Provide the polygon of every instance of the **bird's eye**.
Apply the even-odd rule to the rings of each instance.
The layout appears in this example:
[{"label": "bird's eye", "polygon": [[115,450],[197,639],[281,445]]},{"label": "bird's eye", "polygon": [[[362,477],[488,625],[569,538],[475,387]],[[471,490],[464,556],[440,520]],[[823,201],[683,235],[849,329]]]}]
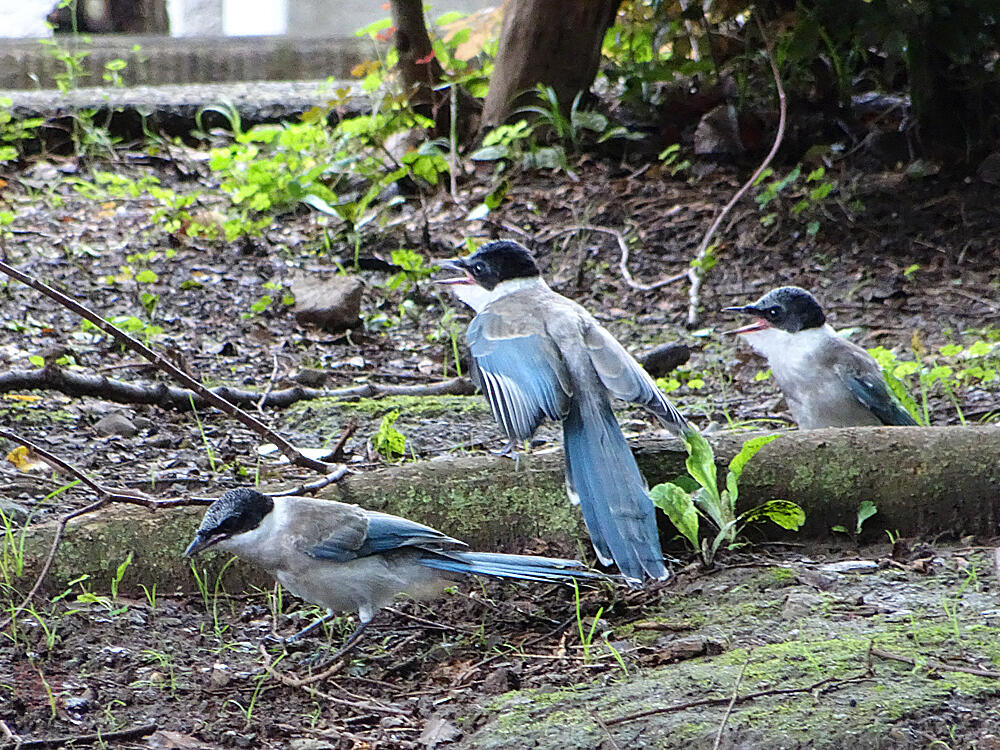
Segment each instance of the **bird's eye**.
[{"label": "bird's eye", "polygon": [[480,274],[485,272],[486,268],[483,262],[480,261],[473,264],[472,269],[474,273]]},{"label": "bird's eye", "polygon": [[769,318],[773,319],[778,317],[779,312],[779,308],[773,307],[768,309],[767,313]]}]

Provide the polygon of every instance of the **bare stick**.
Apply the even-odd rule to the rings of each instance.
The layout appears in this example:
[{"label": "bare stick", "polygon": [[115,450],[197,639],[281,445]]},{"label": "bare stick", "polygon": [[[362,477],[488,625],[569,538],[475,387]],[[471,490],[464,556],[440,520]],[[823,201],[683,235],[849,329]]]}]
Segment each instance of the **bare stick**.
[{"label": "bare stick", "polygon": [[91,744],[99,744],[103,747],[107,741],[124,740],[135,740],[150,735],[158,729],[158,725],[153,723],[122,730],[72,736],[32,739],[20,739],[15,746],[18,750],[36,748],[74,747],[78,745]]},{"label": "bare stick", "polygon": [[86,319],[111,336],[122,345],[141,355],[176,380],[184,384],[207,402],[237,420],[256,433],[273,442],[292,463],[326,474],[330,468],[328,464],[306,457],[293,446],[251,415],[217,395],[162,356],[127,334],[72,298],[0,260],[0,271],[13,278],[37,290]]},{"label": "bare stick", "polygon": [[[160,383],[140,383],[111,379],[102,375],[80,374],[48,363],[45,367],[33,370],[15,370],[0,374],[0,393],[32,389],[50,389],[72,396],[88,396],[119,403],[134,404],[149,404],[181,411],[190,411],[192,398],[196,409],[209,405],[198,394],[188,389]],[[250,406],[258,404],[262,407],[285,408],[300,401],[320,398],[353,399],[403,395],[411,396],[470,395],[476,391],[469,378],[460,377],[438,382],[411,385],[368,383],[336,389],[321,389],[298,386],[265,393],[263,400],[260,392],[220,385],[209,391],[238,406]]]},{"label": "bare stick", "polygon": [[593,225],[577,225],[561,229],[550,235],[552,238],[564,234],[582,231],[596,232],[609,234],[615,237],[618,243],[621,253],[619,261],[619,267],[622,277],[631,288],[641,291],[650,291],[683,279],[688,275],[687,271],[667,277],[651,284],[642,284],[635,281],[628,269],[629,256],[630,252],[627,242],[622,232],[612,228]]},{"label": "bare stick", "polygon": [[[736,703],[741,704],[748,701],[764,697],[806,693],[811,693],[822,689],[823,692],[839,688],[845,685],[865,680],[872,676],[867,669],[857,675],[839,680],[832,677],[828,677],[806,686],[798,688],[780,688],[765,690],[747,694],[736,699]],[[605,720],[606,725],[611,726],[636,720],[658,714],[675,712],[703,706],[722,705],[733,700],[726,697],[701,699],[659,708],[650,709],[620,717]]]},{"label": "bare stick", "polygon": [[[284,685],[305,690],[312,697],[318,697],[332,704],[340,705],[358,710],[364,710],[376,713],[395,715],[402,715],[408,713],[397,708],[380,704],[355,700],[347,700],[333,696],[321,691],[317,690],[309,684],[315,679],[303,680],[280,673],[275,668],[276,662],[272,662],[266,650],[262,646],[258,648],[267,660],[263,669],[271,676]],[[327,670],[331,674],[341,667],[342,662],[338,661]]]},{"label": "bare stick", "polygon": [[346,466],[339,466],[336,470],[317,480],[309,483],[302,484],[292,488],[278,492],[272,492],[264,493],[272,496],[297,496],[315,493],[321,489],[340,480],[349,472]]},{"label": "bare stick", "polygon": [[774,78],[779,99],[779,122],[775,140],[770,151],[763,161],[717,216],[704,236],[687,273],[690,282],[687,324],[692,327],[697,324],[700,291],[705,274],[703,267],[712,238],[724,219],[736,204],[757,180],[774,158],[783,140],[786,122],[787,106],[785,93],[771,43],[766,35],[762,24],[758,16],[753,14],[764,42],[768,61]]},{"label": "bare stick", "polygon": [[740,672],[733,690],[733,694],[718,730],[713,746],[713,750],[719,750],[724,729],[731,715],[734,706],[737,700],[740,686],[751,660],[752,654],[752,648],[747,654],[747,658]]},{"label": "bare stick", "polygon": [[173,500],[156,500],[140,492],[128,490],[123,491],[109,488],[93,480],[76,467],[44,449],[31,441],[7,430],[0,428],[0,437],[25,446],[56,469],[62,470],[76,477],[83,483],[108,502],[114,502],[138,505],[154,510],[165,508],[205,504],[204,501],[184,498]]},{"label": "bare stick", "polygon": [[71,519],[94,511],[109,503],[105,497],[85,507],[71,512],[61,517],[54,533],[51,545],[41,570],[33,586],[19,606],[13,611],[11,615],[0,623],[0,633],[12,624],[27,607],[38,592],[52,564],[66,526]]},{"label": "bare stick", "polygon": [[277,354],[272,353],[273,361],[273,368],[266,387],[264,391],[256,405],[257,412],[264,416],[263,406],[272,390],[277,379],[278,367],[278,359]]},{"label": "bare stick", "polygon": [[994,679],[1000,679],[1000,672],[978,668],[953,665],[931,659],[919,661],[915,659],[874,647],[869,650],[871,655],[890,660],[898,661],[913,666],[935,671],[948,672],[960,672],[982,677]]}]

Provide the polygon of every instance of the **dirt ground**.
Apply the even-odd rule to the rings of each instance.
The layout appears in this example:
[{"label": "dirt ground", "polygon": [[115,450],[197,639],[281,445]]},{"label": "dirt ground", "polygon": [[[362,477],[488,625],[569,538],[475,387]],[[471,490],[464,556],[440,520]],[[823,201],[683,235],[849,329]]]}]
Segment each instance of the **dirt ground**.
[{"label": "dirt ground", "polygon": [[[226,597],[217,581],[206,581],[203,595],[165,591],[113,597],[105,581],[81,581],[53,604],[51,591],[0,645],[0,720],[29,747],[60,746],[71,736],[117,747],[290,747],[305,750],[378,747],[711,747],[723,723],[721,747],[1000,747],[997,573],[988,552],[933,546],[914,555],[815,546],[731,555],[714,571],[685,570],[661,589],[640,592],[587,590],[578,609],[571,591],[475,583],[430,606],[406,603],[380,616],[360,651],[338,672],[308,685],[309,659],[336,645],[351,623],[282,657],[279,647],[258,648],[273,627],[286,636],[310,616],[299,603],[266,591]],[[634,235],[628,269],[643,284],[684,271],[708,223],[746,176],[707,161],[674,178],[659,168],[585,156],[573,181],[562,174],[521,174],[503,205],[484,222],[463,218],[490,188],[482,174],[461,187],[462,208],[438,194],[411,201],[363,238],[361,256],[386,260],[397,247],[414,248],[431,261],[455,255],[464,237],[511,237],[530,244],[554,288],[586,305],[635,354],[681,340],[693,349],[671,397],[700,429],[787,419],[785,404],[755,357],[721,332],[732,323],[719,309],[750,301],[776,285],[799,284],[825,301],[834,327],[853,329],[853,341],[899,352],[973,341],[1000,325],[1000,208],[994,188],[973,178],[910,177],[900,167],[842,167],[835,195],[818,210],[815,237],[784,207],[769,227],[752,201],[742,203],[722,229],[718,257],[702,291],[703,323],[694,331],[683,327],[688,292],[684,281],[647,293],[628,287],[618,269],[620,250],[613,235],[564,230],[594,224]],[[430,383],[455,374],[448,331],[463,331],[469,314],[425,281],[388,288],[389,273],[364,272],[363,327],[342,336],[300,326],[279,299],[294,272],[325,273],[353,260],[353,247],[324,244],[325,220],[304,211],[281,216],[261,238],[231,244],[192,242],[166,233],[151,217],[154,206],[146,199],[99,200],[82,194],[71,181],[89,179],[89,165],[52,157],[4,173],[3,197],[17,213],[2,246],[8,262],[70,293],[106,317],[135,316],[164,330],[151,341],[207,382],[263,390],[317,379],[330,390],[362,383]],[[261,475],[267,488],[315,478],[301,469],[273,466],[255,456],[258,437],[211,409],[193,414],[44,392],[3,394],[0,423],[60,454],[108,485],[138,488],[159,499],[217,494]],[[386,465],[369,444],[384,414],[396,408],[409,457],[497,449],[504,443],[478,395],[441,398],[303,402],[288,410],[265,410],[264,420],[299,446],[335,443],[352,418],[359,426],[342,451],[350,469],[361,472]],[[147,364],[81,326],[73,314],[14,281],[0,284],[0,365],[4,371],[33,369],[28,357],[70,357],[83,371],[138,383],[161,379]],[[33,511],[34,524],[95,499],[80,487],[58,493],[65,480],[6,466],[0,468],[3,499]],[[183,167],[127,150],[105,169],[135,177],[150,173],[179,190],[200,188],[205,211],[214,209],[211,178],[196,153]],[[957,393],[965,420],[989,419],[997,408],[996,381]],[[725,702],[616,724],[624,715],[708,696]],[[808,686],[832,678],[803,692],[737,702],[725,721],[726,702],[735,694]],[[933,424],[958,423],[955,404],[936,391],[930,397]],[[132,436],[98,434],[96,423],[119,412],[138,429]],[[626,433],[648,433],[654,427],[636,412],[622,410]],[[824,565],[858,557],[879,564],[841,573]],[[153,270],[158,281],[141,289],[124,267]],[[160,297],[150,322],[138,295],[151,289]],[[871,655],[871,640],[916,664]],[[260,313],[251,308],[266,293],[277,300]],[[529,552],[577,554],[538,543]],[[582,644],[600,610],[593,645]],[[766,720],[787,709],[788,722]]]}]

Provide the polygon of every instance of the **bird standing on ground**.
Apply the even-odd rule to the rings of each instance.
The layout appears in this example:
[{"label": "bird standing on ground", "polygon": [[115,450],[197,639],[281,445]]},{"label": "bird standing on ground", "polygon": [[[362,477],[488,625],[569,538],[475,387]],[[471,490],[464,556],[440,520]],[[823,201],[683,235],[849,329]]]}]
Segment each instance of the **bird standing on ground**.
[{"label": "bird standing on ground", "polygon": [[450,284],[456,295],[477,312],[466,333],[473,363],[472,376],[484,394],[496,419],[511,443],[527,441],[546,418],[563,424],[567,488],[571,501],[579,505],[599,560],[606,565],[614,562],[631,585],[639,585],[647,578],[662,580],[667,577],[653,506],[644,480],[611,408],[612,396],[644,406],[675,434],[692,429],[644,370],[584,308],[547,287],[530,252],[514,241],[488,242],[470,257],[448,261],[444,265],[463,274],[439,283]]},{"label": "bird standing on ground", "polygon": [[269,496],[247,487],[227,491],[208,508],[195,537],[184,553],[188,558],[214,545],[266,570],[294,595],[326,608],[329,613],[287,640],[296,640],[337,612],[358,611],[360,624],[334,658],[338,658],[352,646],[379,609],[388,605],[401,592],[417,598],[432,598],[464,574],[470,574],[545,583],[567,582],[576,579],[604,579],[602,574],[587,570],[577,561],[536,556],[467,552],[467,545],[437,530],[400,517],[366,510],[354,505],[296,496]]},{"label": "bird standing on ground", "polygon": [[814,297],[802,288],[790,286],[773,289],[751,305],[724,309],[754,316],[756,321],[731,332],[741,334],[754,350],[765,357],[799,427],[803,429],[873,425],[916,425],[915,420],[895,399],[886,385],[879,365],[864,349],[840,337],[826,321],[824,312]]}]

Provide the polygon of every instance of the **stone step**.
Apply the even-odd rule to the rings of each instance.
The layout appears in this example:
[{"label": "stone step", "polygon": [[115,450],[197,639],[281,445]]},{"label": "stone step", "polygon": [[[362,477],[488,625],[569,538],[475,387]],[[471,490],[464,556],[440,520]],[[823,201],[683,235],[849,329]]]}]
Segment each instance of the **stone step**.
[{"label": "stone step", "polygon": [[173,37],[132,35],[103,35],[90,37],[55,37],[53,41],[0,39],[0,89],[47,89],[56,87],[57,76],[65,75],[66,63],[57,57],[58,50],[71,54],[87,54],[79,61],[82,69],[76,86],[98,86],[102,84],[106,63],[120,58],[128,64],[119,74],[127,86],[199,82],[309,80],[350,77],[351,69],[361,62],[377,56],[371,40],[348,36],[321,38],[295,38],[283,36],[223,37]]},{"label": "stone step", "polygon": [[[0,90],[0,100],[11,99],[12,114],[18,119],[41,117],[48,121],[39,136],[48,146],[56,146],[72,132],[70,118],[84,111],[92,111],[94,121],[108,128],[112,134],[126,139],[142,137],[144,129],[165,134],[187,136],[198,124],[198,114],[206,107],[232,107],[238,115],[243,130],[257,124],[292,120],[315,106],[328,107],[333,100],[344,99],[335,93],[349,88],[350,94],[329,113],[330,121],[368,111],[371,103],[356,81],[314,81],[255,82],[144,86],[120,88],[106,87],[80,88],[65,93],[55,90],[30,91],[20,90]],[[210,110],[201,119],[202,128],[228,127],[229,123],[223,115]]]}]

